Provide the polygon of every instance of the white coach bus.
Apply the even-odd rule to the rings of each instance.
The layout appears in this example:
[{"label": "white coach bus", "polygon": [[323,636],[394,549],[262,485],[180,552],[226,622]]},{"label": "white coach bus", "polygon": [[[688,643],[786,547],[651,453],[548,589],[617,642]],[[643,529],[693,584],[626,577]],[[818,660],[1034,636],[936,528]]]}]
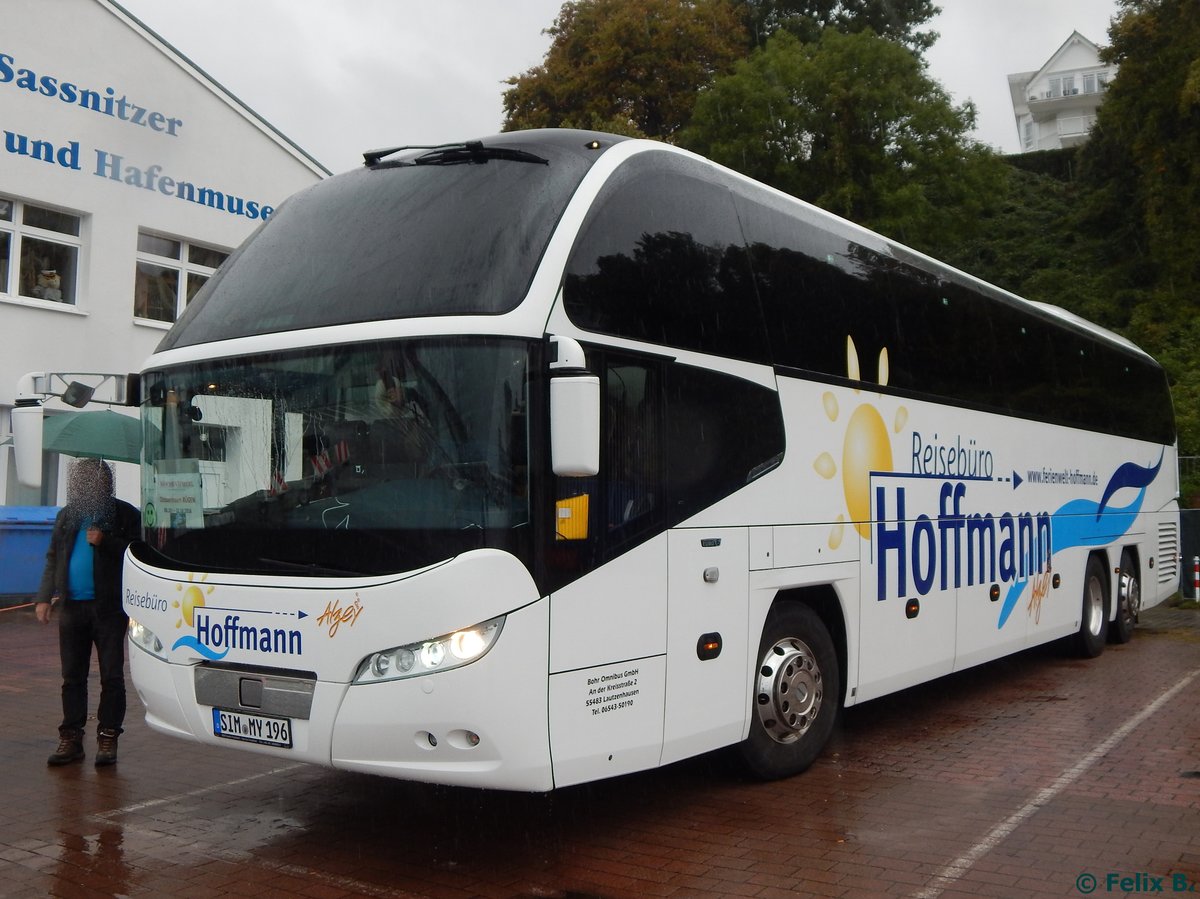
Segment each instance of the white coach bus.
[{"label": "white coach bus", "polygon": [[423,781],[535,792],[646,769],[726,746],[763,779],[796,774],[818,757],[840,709],[1038,644],[1068,638],[1088,657],[1130,637],[1139,611],[1174,592],[1178,578],[1178,485],[1173,415],[1164,370],[1131,343],[1056,308],[1028,302],[689,153],[650,141],[568,130],[509,133],[462,144],[367,153],[364,166],[295,195],[208,282],[141,372],[144,538],[126,557],[124,603],[131,618],[131,673],[153,729],[206,743],[339,768]]}]

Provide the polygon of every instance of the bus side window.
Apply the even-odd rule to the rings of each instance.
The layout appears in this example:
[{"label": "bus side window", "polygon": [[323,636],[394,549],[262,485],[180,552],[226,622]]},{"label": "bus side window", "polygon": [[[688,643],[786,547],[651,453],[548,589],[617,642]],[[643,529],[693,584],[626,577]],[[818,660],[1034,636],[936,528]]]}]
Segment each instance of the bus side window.
[{"label": "bus side window", "polygon": [[554,551],[557,567],[580,571],[622,554],[662,530],[665,525],[664,478],[662,467],[662,363],[593,350],[590,357],[599,363],[604,401],[601,416],[601,468],[597,478],[557,478],[555,498],[556,537]]},{"label": "bus side window", "polygon": [[602,471],[606,479],[606,526],[609,531],[628,527],[659,509],[661,505],[660,440],[659,388],[657,371],[641,364],[610,364],[606,372],[606,401],[602,424]]},{"label": "bus side window", "polygon": [[[591,358],[600,360],[605,401],[601,423],[601,471],[597,478],[557,478],[555,564],[561,570],[580,571],[609,560],[736,491],[773,468],[782,458],[785,442],[781,409],[776,392],[738,377],[686,365],[594,352]],[[586,528],[578,519],[586,514]]]},{"label": "bus side window", "polygon": [[671,366],[665,388],[665,454],[666,490],[670,505],[668,525],[673,525],[726,497],[776,467],[785,450],[785,434],[778,396],[773,390],[730,375],[677,364]]},{"label": "bus side window", "polygon": [[645,153],[626,161],[602,190],[580,232],[568,262],[563,293],[565,310],[574,323],[585,329],[654,344],[766,363],[770,355],[744,238],[728,185],[712,180],[712,173],[690,160],[663,153]]}]

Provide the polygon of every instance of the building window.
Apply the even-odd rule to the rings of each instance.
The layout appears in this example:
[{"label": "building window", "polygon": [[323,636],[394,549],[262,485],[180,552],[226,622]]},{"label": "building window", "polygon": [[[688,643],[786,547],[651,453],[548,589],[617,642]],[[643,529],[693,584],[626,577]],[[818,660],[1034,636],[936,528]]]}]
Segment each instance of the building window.
[{"label": "building window", "polygon": [[1034,144],[1033,125],[1032,121],[1027,120],[1024,124],[1024,145],[1027,150],[1032,149]]},{"label": "building window", "polygon": [[1083,77],[1083,90],[1085,94],[1096,93],[1096,74],[1085,74]]},{"label": "building window", "polygon": [[1049,81],[1049,99],[1057,98],[1061,96],[1062,83],[1060,78],[1051,78]]},{"label": "building window", "polygon": [[1060,136],[1076,136],[1087,133],[1091,124],[1090,117],[1086,116],[1064,116],[1057,119],[1058,132]]},{"label": "building window", "polygon": [[1063,77],[1063,96],[1070,96],[1079,93],[1075,87],[1075,77],[1072,75]]},{"label": "building window", "polygon": [[70,305],[77,303],[77,284],[81,243],[81,216],[0,196],[0,294]]},{"label": "building window", "polygon": [[138,237],[135,286],[134,313],[137,318],[172,323],[213,273],[228,256],[228,252],[195,244],[182,239],[162,236],[139,230]]}]

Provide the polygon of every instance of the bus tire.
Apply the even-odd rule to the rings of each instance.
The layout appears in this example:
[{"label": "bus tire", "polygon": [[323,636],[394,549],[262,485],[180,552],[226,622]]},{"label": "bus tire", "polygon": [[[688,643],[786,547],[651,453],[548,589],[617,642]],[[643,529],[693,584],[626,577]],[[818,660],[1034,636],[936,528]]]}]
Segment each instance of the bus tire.
[{"label": "bus tire", "polygon": [[1115,615],[1109,627],[1108,638],[1110,642],[1117,644],[1127,643],[1132,638],[1141,603],[1139,578],[1135,557],[1127,550],[1123,550],[1117,584],[1117,593]]},{"label": "bus tire", "polygon": [[1106,567],[1099,555],[1091,555],[1088,560],[1085,571],[1080,628],[1076,635],[1075,644],[1076,651],[1081,657],[1094,658],[1102,653],[1107,639],[1109,610],[1109,588]]},{"label": "bus tire", "polygon": [[765,780],[778,779],[803,772],[815,761],[831,735],[838,712],[841,686],[837,655],[829,632],[815,611],[801,603],[779,603],[768,613],[760,642],[753,684],[752,708],[749,735],[737,748],[743,767],[754,777]]}]

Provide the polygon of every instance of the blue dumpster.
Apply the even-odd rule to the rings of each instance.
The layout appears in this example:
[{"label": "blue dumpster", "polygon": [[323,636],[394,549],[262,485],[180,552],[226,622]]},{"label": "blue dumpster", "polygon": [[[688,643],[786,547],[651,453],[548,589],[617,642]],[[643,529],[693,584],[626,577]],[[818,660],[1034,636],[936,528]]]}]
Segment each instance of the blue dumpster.
[{"label": "blue dumpster", "polygon": [[54,521],[59,508],[52,506],[0,506],[0,605],[10,605],[29,600],[36,594],[44,567],[46,554],[49,547]]}]

